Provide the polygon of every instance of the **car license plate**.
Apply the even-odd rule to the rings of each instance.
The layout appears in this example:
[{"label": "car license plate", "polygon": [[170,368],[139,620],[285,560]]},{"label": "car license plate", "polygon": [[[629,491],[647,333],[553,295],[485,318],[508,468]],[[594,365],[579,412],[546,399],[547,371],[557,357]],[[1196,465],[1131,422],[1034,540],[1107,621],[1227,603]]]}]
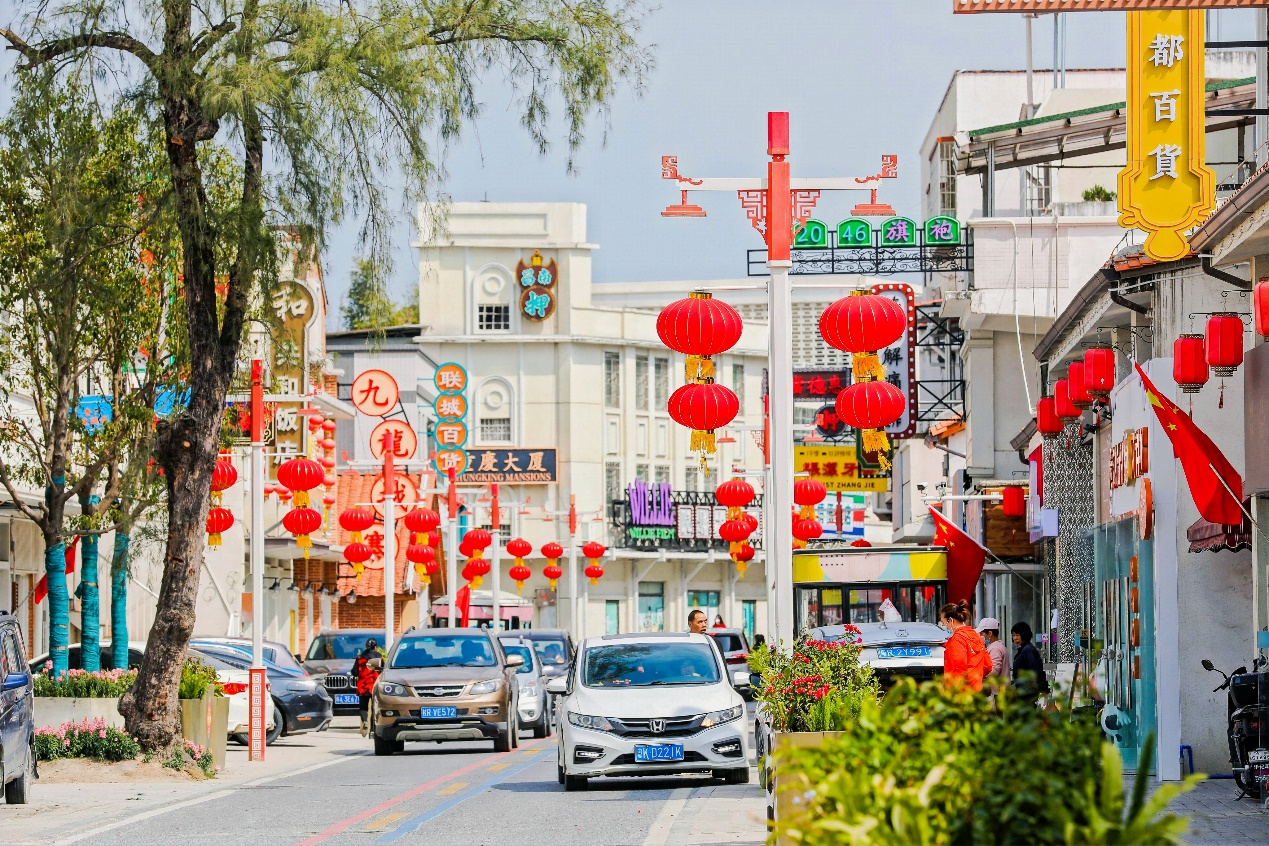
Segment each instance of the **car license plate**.
[{"label": "car license plate", "polygon": [[335,694],[334,699],[335,704],[342,705],[359,705],[359,698],[357,694]]},{"label": "car license plate", "polygon": [[421,718],[452,718],[457,716],[457,712],[456,707],[426,707],[419,709],[418,716]]},{"label": "car license plate", "polygon": [[909,658],[913,658],[930,657],[932,649],[928,646],[920,647],[895,647],[877,648],[878,659]]},{"label": "car license plate", "polygon": [[1248,754],[1248,760],[1252,763],[1262,763],[1269,762],[1269,750],[1263,749],[1250,751]]},{"label": "car license plate", "polygon": [[679,744],[660,744],[656,745],[635,745],[635,762],[640,763],[669,761],[683,761],[683,746]]}]

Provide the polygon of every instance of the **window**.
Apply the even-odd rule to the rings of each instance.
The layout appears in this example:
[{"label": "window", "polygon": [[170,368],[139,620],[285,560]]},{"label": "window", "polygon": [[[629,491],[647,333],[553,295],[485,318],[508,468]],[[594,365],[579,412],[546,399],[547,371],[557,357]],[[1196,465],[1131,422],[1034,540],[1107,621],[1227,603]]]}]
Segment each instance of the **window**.
[{"label": "window", "polygon": [[482,635],[443,634],[402,638],[393,654],[391,668],[398,669],[426,668],[453,665],[468,667],[494,667],[497,663],[489,637]]},{"label": "window", "polygon": [[617,600],[607,600],[605,604],[605,634],[620,634],[620,602]]},{"label": "window", "polygon": [[511,384],[500,378],[495,377],[487,379],[480,385],[476,407],[478,419],[475,431],[478,441],[483,444],[511,444],[515,439],[514,415]]},{"label": "window", "polygon": [[485,442],[508,442],[512,441],[511,428],[511,420],[508,416],[498,418],[482,418],[480,422],[480,428],[479,432],[481,440]]},{"label": "window", "polygon": [[604,352],[604,405],[609,408],[620,408],[620,364],[621,360],[619,352]]},{"label": "window", "polygon": [[738,399],[740,412],[743,417],[745,406],[745,401],[744,378],[745,373],[743,364],[733,364],[731,369],[732,375],[732,388]]},{"label": "window", "polygon": [[477,320],[477,329],[482,332],[493,331],[509,331],[511,327],[510,322],[510,307],[506,304],[482,304],[478,305]]},{"label": "window", "polygon": [[664,631],[664,582],[640,582],[638,586],[638,630],[643,632]]},{"label": "window", "polygon": [[650,481],[649,470],[649,465],[645,464],[636,464],[635,473],[635,478],[646,483]]},{"label": "window", "polygon": [[694,467],[689,467],[685,469],[685,489],[690,492],[695,492],[700,490],[700,472],[698,468]]},{"label": "window", "polygon": [[[587,687],[629,688],[656,685],[700,685],[717,683],[721,676],[716,649],[710,645],[690,642],[682,643],[667,642],[654,644],[599,645],[587,649],[582,658],[581,681]],[[735,715],[743,716],[743,709],[737,708]]]},{"label": "window", "polygon": [[957,203],[956,192],[956,145],[953,139],[940,140],[938,144],[938,161],[939,168],[938,177],[940,208],[940,214],[955,216]]},{"label": "window", "polygon": [[1021,169],[1022,190],[1021,205],[1024,216],[1039,216],[1048,214],[1052,203],[1052,171],[1049,165],[1041,164]]},{"label": "window", "polygon": [[754,638],[755,632],[757,612],[757,600],[742,600],[742,627],[748,641],[752,643]]},{"label": "window", "polygon": [[640,355],[635,357],[635,402],[636,410],[647,411],[649,398],[649,358],[645,355]]},{"label": "window", "polygon": [[719,612],[719,590],[688,590],[687,596],[688,611],[700,610],[706,614],[710,626]]},{"label": "window", "polygon": [[605,501],[610,502],[622,499],[622,489],[621,468],[620,464],[614,463],[607,463],[605,466]]},{"label": "window", "polygon": [[656,483],[671,483],[670,470],[669,466],[662,466],[658,465],[655,469],[654,479]]},{"label": "window", "polygon": [[664,358],[657,358],[654,362],[654,396],[655,410],[662,411],[666,410],[670,393],[669,388],[669,360]]}]

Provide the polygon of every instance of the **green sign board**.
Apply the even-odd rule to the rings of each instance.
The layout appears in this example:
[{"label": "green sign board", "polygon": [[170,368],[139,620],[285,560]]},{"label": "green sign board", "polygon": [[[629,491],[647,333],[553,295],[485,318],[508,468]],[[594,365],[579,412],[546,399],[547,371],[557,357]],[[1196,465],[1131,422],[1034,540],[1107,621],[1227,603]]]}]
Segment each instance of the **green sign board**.
[{"label": "green sign board", "polygon": [[837,238],[837,244],[838,248],[851,247],[872,247],[872,228],[867,220],[859,218],[851,218],[841,222],[838,227]]},{"label": "green sign board", "polygon": [[[877,235],[877,243],[883,247],[909,247],[918,245],[922,233],[926,245],[959,245],[963,231],[962,224],[953,217],[939,216],[926,220],[923,228],[908,217],[895,217],[886,219],[874,229],[869,220],[857,217],[844,220],[839,223],[836,232],[836,248],[871,248],[874,243],[874,231]],[[793,246],[807,248],[828,246],[826,229],[820,221],[808,220],[797,236]]]},{"label": "green sign board", "polygon": [[913,246],[917,244],[917,235],[918,229],[916,225],[911,219],[903,217],[896,217],[885,220],[880,226],[881,246],[887,247],[906,246]]},{"label": "green sign board", "polygon": [[793,248],[819,248],[828,247],[828,230],[823,222],[809,218],[797,232],[793,244]]},{"label": "green sign board", "polygon": [[961,224],[956,219],[946,216],[939,216],[925,221],[925,240],[927,244],[959,244],[961,235]]}]

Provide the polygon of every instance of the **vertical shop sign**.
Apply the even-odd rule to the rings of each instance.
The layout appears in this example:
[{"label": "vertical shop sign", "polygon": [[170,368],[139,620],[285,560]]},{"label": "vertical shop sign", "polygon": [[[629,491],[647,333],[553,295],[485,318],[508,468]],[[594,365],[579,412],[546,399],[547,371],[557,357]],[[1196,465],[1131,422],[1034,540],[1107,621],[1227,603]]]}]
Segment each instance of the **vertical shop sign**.
[{"label": "vertical shop sign", "polygon": [[468,435],[466,419],[468,404],[465,393],[468,383],[468,375],[462,366],[452,361],[439,365],[434,375],[434,382],[438,392],[434,405],[437,421],[434,433],[437,448],[435,452],[434,465],[438,473],[443,476],[452,468],[457,476],[468,470],[469,456],[464,448]]},{"label": "vertical shop sign", "polygon": [[1204,11],[1135,11],[1127,13],[1127,95],[1126,114],[1127,166],[1118,176],[1121,227],[1146,230],[1145,253],[1159,262],[1183,259],[1191,250],[1184,233],[1215,207],[1215,180],[1213,171],[1206,166],[1205,138]]}]

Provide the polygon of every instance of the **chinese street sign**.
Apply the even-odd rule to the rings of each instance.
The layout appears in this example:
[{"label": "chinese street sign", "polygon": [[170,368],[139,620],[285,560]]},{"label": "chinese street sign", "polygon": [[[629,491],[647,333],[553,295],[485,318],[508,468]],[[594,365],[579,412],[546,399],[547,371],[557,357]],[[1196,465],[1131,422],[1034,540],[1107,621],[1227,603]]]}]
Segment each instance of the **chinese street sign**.
[{"label": "chinese street sign", "polygon": [[914,292],[910,285],[898,283],[883,283],[872,286],[872,293],[887,297],[897,302],[907,315],[907,322],[903,335],[893,344],[877,352],[878,358],[887,371],[886,380],[898,388],[904,394],[906,402],[903,415],[884,430],[892,439],[911,438],[916,430],[918,395],[915,370],[916,362],[916,313]]},{"label": "chinese street sign", "polygon": [[456,476],[464,475],[469,466],[469,458],[467,452],[460,448],[439,448],[435,451],[433,463],[438,473],[445,476],[452,467]]},{"label": "chinese street sign", "polygon": [[463,477],[465,482],[520,484],[548,483],[557,481],[557,455],[555,449],[479,449],[471,451],[469,467]]},{"label": "chinese street sign", "polygon": [[1061,13],[1065,12],[1194,9],[1264,7],[1264,0],[1008,0],[952,0],[954,14],[965,14],[1002,12],[1009,13]]},{"label": "chinese street sign", "polygon": [[545,262],[539,251],[535,249],[528,263],[521,259],[517,265],[516,279],[523,290],[519,299],[521,312],[525,318],[539,322],[545,320],[553,313],[555,306],[554,286],[558,278],[557,262],[553,259]]},{"label": "chinese street sign", "polygon": [[928,219],[925,223],[925,241],[927,245],[946,244],[959,244],[961,237],[961,223],[954,218],[946,216],[940,216]]},{"label": "chinese street sign", "polygon": [[433,407],[437,421],[433,434],[437,447],[433,462],[438,473],[445,476],[451,468],[457,475],[461,475],[469,468],[469,457],[463,447],[468,439],[468,429],[465,419],[468,409],[467,399],[463,393],[468,385],[468,375],[462,366],[452,361],[438,366],[434,375],[434,383],[438,391]]},{"label": "chinese street sign", "polygon": [[395,460],[408,461],[413,458],[416,453],[418,444],[418,437],[412,426],[407,421],[395,419],[385,420],[376,425],[370,436],[370,447],[372,456],[377,460],[382,460],[385,452],[385,435],[390,434],[395,435],[396,439],[393,454]]},{"label": "chinese street sign", "polygon": [[843,420],[838,416],[835,403],[831,403],[820,407],[815,416],[815,426],[818,433],[823,437],[829,439],[836,439],[845,435],[849,428]]},{"label": "chinese street sign", "polygon": [[793,373],[793,399],[810,399],[835,400],[840,391],[851,383],[851,369],[847,368],[840,368],[795,369]]},{"label": "chinese street sign", "polygon": [[912,220],[904,217],[895,217],[884,221],[880,227],[881,239],[880,243],[882,247],[911,246],[916,245],[918,228]]},{"label": "chinese street sign", "polygon": [[[411,475],[396,473],[394,477],[395,490],[393,499],[396,504],[413,504],[419,502],[420,498],[418,484]],[[381,518],[385,515],[381,505],[385,499],[385,484],[383,475],[379,474],[374,479],[370,493],[370,500],[376,512]]]},{"label": "chinese street sign", "polygon": [[889,489],[889,481],[887,477],[870,478],[862,476],[854,446],[794,446],[794,469],[796,473],[805,473],[824,484],[828,491],[883,492]]},{"label": "chinese street sign", "polygon": [[1118,174],[1120,226],[1146,230],[1145,254],[1159,261],[1178,260],[1191,252],[1184,233],[1205,217],[1215,205],[1215,175],[1206,165],[1205,132],[1204,15],[1202,11],[1142,11],[1127,14],[1127,88],[1126,123],[1127,167]]},{"label": "chinese street sign", "polygon": [[444,420],[436,424],[434,434],[438,447],[459,448],[464,447],[469,433],[465,423],[457,420]]},{"label": "chinese street sign", "polygon": [[822,248],[828,246],[828,230],[823,222],[813,219],[808,219],[796,233],[793,244],[793,248]]},{"label": "chinese street sign", "polygon": [[359,411],[369,416],[382,417],[396,409],[399,399],[399,390],[396,380],[384,370],[372,369],[361,372],[353,381],[351,393],[352,403]]},{"label": "chinese street sign", "polygon": [[289,455],[304,453],[307,428],[299,412],[302,403],[301,395],[308,391],[310,382],[308,369],[309,355],[307,331],[316,318],[313,294],[300,281],[290,281],[280,286],[273,296],[272,305],[277,322],[269,340],[270,350],[268,354],[269,368],[272,378],[272,394],[294,396],[295,401],[279,401],[272,415],[270,433],[266,433],[266,443],[271,443],[277,453],[270,458],[271,463],[280,463]]},{"label": "chinese street sign", "polygon": [[434,386],[442,393],[463,393],[467,386],[468,378],[465,369],[459,364],[452,362],[439,365],[434,375]]}]

